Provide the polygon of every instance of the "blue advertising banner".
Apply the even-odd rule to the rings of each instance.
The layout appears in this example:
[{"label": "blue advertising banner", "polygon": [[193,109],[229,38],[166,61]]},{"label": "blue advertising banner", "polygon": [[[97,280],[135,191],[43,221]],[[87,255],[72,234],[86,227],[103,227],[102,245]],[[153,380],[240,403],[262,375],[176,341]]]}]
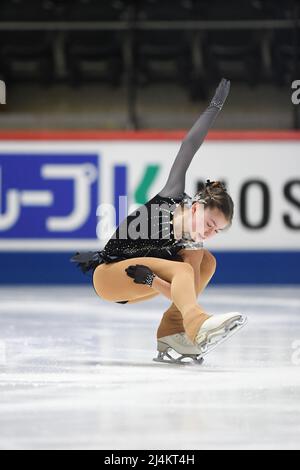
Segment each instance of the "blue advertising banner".
[{"label": "blue advertising banner", "polygon": [[81,154],[2,154],[0,156],[0,246],[3,239],[16,240],[36,239],[41,240],[64,239],[96,239],[96,213],[99,202],[99,185],[100,159],[99,155]]}]

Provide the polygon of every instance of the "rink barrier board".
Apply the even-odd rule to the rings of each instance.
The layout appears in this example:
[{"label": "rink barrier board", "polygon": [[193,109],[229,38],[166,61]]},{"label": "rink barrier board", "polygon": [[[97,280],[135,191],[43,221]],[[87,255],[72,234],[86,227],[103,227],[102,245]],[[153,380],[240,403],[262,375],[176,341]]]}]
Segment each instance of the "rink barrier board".
[{"label": "rink barrier board", "polygon": [[[253,285],[264,284],[275,285],[300,284],[300,251],[283,251],[212,251],[217,260],[217,269],[210,284],[214,285],[223,284],[240,284]],[[0,285],[27,285],[34,284],[41,285],[70,284],[92,284],[92,274],[84,275],[74,264],[69,261],[74,252],[53,253],[49,252],[28,252],[24,253],[10,252],[0,252]]]},{"label": "rink barrier board", "polygon": [[[218,264],[217,270],[211,282],[213,284],[300,284],[300,272],[299,268],[300,256],[300,251],[244,251],[240,250],[230,251],[212,251],[216,256]],[[6,252],[0,252],[0,284],[7,284],[77,284],[91,283],[91,277],[84,275],[70,263],[69,259],[73,252]],[[134,141],[180,141],[186,135],[186,131],[182,130],[170,131],[152,130],[139,132],[132,131],[37,131],[17,130],[19,131],[0,131],[0,141],[14,142],[27,141],[37,142],[42,141]],[[206,139],[213,141],[300,141],[300,131],[253,130],[251,131],[210,131]]]}]

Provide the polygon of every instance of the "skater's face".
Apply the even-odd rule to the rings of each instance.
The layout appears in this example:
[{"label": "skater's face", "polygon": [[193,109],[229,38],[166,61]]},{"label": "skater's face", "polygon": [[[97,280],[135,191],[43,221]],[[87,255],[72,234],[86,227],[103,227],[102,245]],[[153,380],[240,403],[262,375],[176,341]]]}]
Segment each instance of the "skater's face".
[{"label": "skater's face", "polygon": [[202,204],[196,201],[190,209],[191,213],[191,235],[194,240],[197,241],[205,240],[211,238],[222,231],[228,226],[228,222],[225,217],[223,213],[217,208],[212,208],[206,207]]}]

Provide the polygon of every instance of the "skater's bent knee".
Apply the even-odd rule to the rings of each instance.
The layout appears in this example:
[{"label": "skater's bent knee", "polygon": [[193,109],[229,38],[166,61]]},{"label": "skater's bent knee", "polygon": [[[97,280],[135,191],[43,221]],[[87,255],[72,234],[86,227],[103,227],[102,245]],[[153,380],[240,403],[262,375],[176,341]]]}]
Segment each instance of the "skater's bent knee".
[{"label": "skater's bent knee", "polygon": [[182,264],[181,262],[180,268],[180,272],[186,272],[188,274],[194,274],[194,270],[191,264],[187,262],[183,262]]},{"label": "skater's bent knee", "polygon": [[208,250],[204,250],[204,255],[202,264],[203,263],[207,264],[210,266],[211,270],[215,271],[216,269],[217,262],[215,256],[211,254]]},{"label": "skater's bent knee", "polygon": [[204,251],[203,249],[197,250],[191,250],[183,249],[179,251],[179,255],[182,257],[183,261],[187,261],[188,262],[193,261],[197,261],[197,260],[201,262],[201,261],[203,257]]}]

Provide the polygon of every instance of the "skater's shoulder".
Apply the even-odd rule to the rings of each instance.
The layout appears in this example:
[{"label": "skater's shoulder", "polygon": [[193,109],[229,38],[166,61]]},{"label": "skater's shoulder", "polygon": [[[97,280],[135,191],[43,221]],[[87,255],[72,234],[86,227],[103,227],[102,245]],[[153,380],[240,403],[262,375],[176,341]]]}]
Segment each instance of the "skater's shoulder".
[{"label": "skater's shoulder", "polygon": [[186,192],[182,192],[182,193],[174,195],[167,196],[163,196],[159,193],[156,194],[152,199],[148,201],[147,205],[151,203],[152,202],[165,202],[169,203],[180,202],[187,200],[190,200],[191,198]]}]

